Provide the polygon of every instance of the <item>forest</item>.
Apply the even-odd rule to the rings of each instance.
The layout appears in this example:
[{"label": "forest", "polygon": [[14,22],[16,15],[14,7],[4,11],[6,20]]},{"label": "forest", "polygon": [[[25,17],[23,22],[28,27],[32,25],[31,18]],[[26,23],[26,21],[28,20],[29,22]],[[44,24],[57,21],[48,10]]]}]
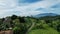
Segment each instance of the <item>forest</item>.
[{"label": "forest", "polygon": [[10,30],[13,30],[13,34],[60,34],[60,15],[54,16],[47,16],[36,18],[32,16],[31,17],[29,16],[25,17],[24,15],[23,17],[15,15],[11,15],[13,16],[8,16],[4,18],[0,18],[0,31],[8,30],[12,29]]}]

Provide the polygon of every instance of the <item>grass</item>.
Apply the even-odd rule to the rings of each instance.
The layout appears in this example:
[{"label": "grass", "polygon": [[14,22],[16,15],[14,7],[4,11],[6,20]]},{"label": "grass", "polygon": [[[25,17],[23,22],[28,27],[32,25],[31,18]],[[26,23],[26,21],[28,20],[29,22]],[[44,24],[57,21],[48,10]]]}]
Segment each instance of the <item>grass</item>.
[{"label": "grass", "polygon": [[48,28],[50,29],[39,29],[33,30],[30,32],[28,33],[31,34],[59,34],[57,31],[52,28]]}]

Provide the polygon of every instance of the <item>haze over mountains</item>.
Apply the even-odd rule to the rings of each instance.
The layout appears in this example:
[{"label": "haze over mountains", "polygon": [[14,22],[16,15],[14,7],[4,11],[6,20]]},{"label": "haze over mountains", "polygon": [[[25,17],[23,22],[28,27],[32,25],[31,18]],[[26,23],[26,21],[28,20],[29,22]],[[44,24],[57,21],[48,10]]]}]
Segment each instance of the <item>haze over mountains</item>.
[{"label": "haze over mountains", "polygon": [[50,16],[57,16],[59,14],[51,13],[44,13],[36,15],[33,17],[39,17]]}]

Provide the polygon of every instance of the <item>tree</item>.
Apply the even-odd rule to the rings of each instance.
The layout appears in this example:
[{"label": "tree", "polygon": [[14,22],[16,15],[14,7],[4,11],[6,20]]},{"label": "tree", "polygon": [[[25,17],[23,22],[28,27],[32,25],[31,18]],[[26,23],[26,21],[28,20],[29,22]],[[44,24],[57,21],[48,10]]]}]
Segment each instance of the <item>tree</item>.
[{"label": "tree", "polygon": [[24,17],[20,17],[18,18],[21,23],[25,23],[25,21]]},{"label": "tree", "polygon": [[16,15],[12,15],[11,18],[13,20],[14,20],[18,17]]}]

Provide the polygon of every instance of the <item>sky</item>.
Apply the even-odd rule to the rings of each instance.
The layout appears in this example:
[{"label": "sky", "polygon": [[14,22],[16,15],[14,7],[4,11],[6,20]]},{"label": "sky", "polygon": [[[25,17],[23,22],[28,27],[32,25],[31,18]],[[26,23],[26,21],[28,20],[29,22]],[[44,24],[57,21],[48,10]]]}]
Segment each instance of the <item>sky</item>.
[{"label": "sky", "polygon": [[43,13],[53,13],[60,14],[60,0],[0,0],[0,17],[4,17],[13,15],[13,14],[21,16],[26,16],[35,15]]}]

